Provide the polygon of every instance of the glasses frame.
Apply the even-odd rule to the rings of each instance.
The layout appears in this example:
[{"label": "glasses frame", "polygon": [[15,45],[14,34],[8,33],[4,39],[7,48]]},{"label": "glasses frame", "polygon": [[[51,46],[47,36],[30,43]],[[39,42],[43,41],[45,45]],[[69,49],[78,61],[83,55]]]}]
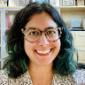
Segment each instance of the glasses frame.
[{"label": "glasses frame", "polygon": [[[21,30],[24,36],[24,39],[25,39],[29,42],[38,42],[36,41],[40,40],[41,37],[43,33],[44,33],[45,36],[47,40],[53,42],[54,41],[58,41],[56,40],[60,39],[62,32],[62,28],[60,27],[56,27],[52,29],[57,29],[59,36],[58,38],[54,40],[50,40],[46,34],[44,29],[44,31],[37,30],[41,33],[41,36],[40,35],[39,39],[37,39],[34,41],[28,40],[25,36],[26,36],[25,32],[26,31],[24,30],[28,28],[23,28]],[[49,28],[48,27],[48,29],[49,29]]]}]

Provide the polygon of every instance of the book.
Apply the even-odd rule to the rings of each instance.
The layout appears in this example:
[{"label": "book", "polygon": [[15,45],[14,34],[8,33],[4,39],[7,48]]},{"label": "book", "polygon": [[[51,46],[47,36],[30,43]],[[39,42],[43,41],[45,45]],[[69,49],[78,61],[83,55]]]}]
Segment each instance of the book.
[{"label": "book", "polygon": [[72,17],[71,20],[71,27],[81,27],[81,19],[80,19],[76,17]]},{"label": "book", "polygon": [[8,5],[9,6],[15,7],[16,6],[26,6],[28,4],[30,4],[28,3],[32,1],[30,0],[9,0]]},{"label": "book", "polygon": [[10,29],[12,24],[13,24],[14,18],[16,16],[12,15],[8,15],[7,17],[6,15],[6,23],[7,29],[5,30],[9,30]]},{"label": "book", "polygon": [[32,2],[35,2],[44,3],[42,2],[47,3],[50,1],[48,0],[32,0]]},{"label": "book", "polygon": [[8,6],[12,7],[11,6],[13,7],[18,5],[16,4],[19,3],[15,0],[9,0],[8,5]]},{"label": "book", "polygon": [[81,19],[76,17],[72,17],[70,22],[71,26],[71,30],[77,31],[81,30],[79,31],[83,31],[82,22],[82,20]]},{"label": "book", "polygon": [[77,5],[80,6],[84,6],[84,0],[77,0]]},{"label": "book", "polygon": [[55,7],[60,6],[60,4],[59,0],[50,0],[50,4]]},{"label": "book", "polygon": [[62,0],[62,5],[65,6],[74,6],[75,4],[75,0]]},{"label": "book", "polygon": [[82,20],[83,30],[85,30],[85,19]]},{"label": "book", "polygon": [[0,0],[0,6],[7,6],[7,0]]}]

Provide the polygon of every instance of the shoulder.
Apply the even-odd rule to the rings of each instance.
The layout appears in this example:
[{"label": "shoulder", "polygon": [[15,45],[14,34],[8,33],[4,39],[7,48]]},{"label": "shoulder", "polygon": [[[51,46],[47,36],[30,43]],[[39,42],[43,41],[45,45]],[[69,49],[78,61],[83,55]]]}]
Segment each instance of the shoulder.
[{"label": "shoulder", "polygon": [[83,69],[80,70],[76,70],[73,75],[64,76],[58,75],[60,74],[55,74],[54,77],[54,82],[55,84],[54,85],[58,84],[56,85],[60,84],[58,85],[62,84],[67,85],[85,85],[85,70]]},{"label": "shoulder", "polygon": [[78,85],[80,84],[84,85],[82,84],[85,84],[85,69],[79,69],[78,71],[77,69],[73,75],[73,77]]},{"label": "shoulder", "polygon": [[17,78],[9,78],[7,73],[8,72],[4,70],[0,70],[0,85],[10,85],[8,84],[13,85],[31,85],[32,82],[30,76],[29,77],[27,72],[23,74]]},{"label": "shoulder", "polygon": [[7,85],[8,81],[8,77],[6,71],[4,70],[0,70],[0,85]]},{"label": "shoulder", "polygon": [[55,74],[54,77],[54,85],[57,85],[55,84],[60,85],[75,85],[75,82],[72,76],[70,75],[66,76],[58,75],[60,74]]},{"label": "shoulder", "polygon": [[6,70],[0,70],[0,85],[10,85],[8,84],[13,85],[17,84],[16,83],[16,79],[10,78],[9,78]]}]

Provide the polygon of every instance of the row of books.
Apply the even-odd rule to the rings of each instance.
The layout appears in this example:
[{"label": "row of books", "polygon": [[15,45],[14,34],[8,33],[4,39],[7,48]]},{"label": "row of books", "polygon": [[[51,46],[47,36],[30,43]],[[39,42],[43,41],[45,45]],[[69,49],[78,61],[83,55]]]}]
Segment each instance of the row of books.
[{"label": "row of books", "polygon": [[[73,17],[73,15],[70,20],[67,22],[66,22],[68,29],[73,30],[85,30],[85,19],[83,19],[85,18],[81,19],[77,17]],[[7,30],[9,30],[11,25],[12,25],[14,17],[16,16],[13,15],[8,15],[7,17],[6,15],[6,20]],[[69,25],[69,26],[68,27],[68,25]]]},{"label": "row of books", "polygon": [[85,0],[60,0],[62,1],[61,4],[63,6],[84,6],[85,4]]},{"label": "row of books", "polygon": [[[81,19],[77,17],[71,17],[71,19],[70,20],[65,22],[66,23],[69,30],[85,30],[85,19],[83,19],[85,18]],[[6,22],[7,30],[9,30],[13,22],[15,16],[13,15],[15,14],[11,14],[11,15],[6,16]]]},{"label": "row of books", "polygon": [[28,4],[28,3],[35,2],[43,3],[41,2],[50,3],[53,5],[58,5],[59,7],[59,0],[0,0],[0,5],[4,6],[2,5],[9,6],[24,6]]},{"label": "row of books", "polygon": [[54,6],[61,6],[59,5],[64,6],[68,6],[81,5],[85,5],[85,0],[0,0],[0,6],[24,6],[28,4],[29,3],[33,2],[37,2],[41,3],[44,2],[52,4]]}]

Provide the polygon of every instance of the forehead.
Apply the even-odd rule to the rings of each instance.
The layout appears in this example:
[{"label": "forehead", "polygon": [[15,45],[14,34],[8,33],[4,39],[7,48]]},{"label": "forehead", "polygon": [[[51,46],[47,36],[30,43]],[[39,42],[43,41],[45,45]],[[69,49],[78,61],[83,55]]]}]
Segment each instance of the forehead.
[{"label": "forehead", "polygon": [[26,24],[25,28],[31,28],[29,27],[39,28],[41,30],[45,30],[45,28],[52,27],[57,27],[57,25],[54,21],[50,15],[44,12],[43,13],[39,13],[32,16],[31,20]]}]

